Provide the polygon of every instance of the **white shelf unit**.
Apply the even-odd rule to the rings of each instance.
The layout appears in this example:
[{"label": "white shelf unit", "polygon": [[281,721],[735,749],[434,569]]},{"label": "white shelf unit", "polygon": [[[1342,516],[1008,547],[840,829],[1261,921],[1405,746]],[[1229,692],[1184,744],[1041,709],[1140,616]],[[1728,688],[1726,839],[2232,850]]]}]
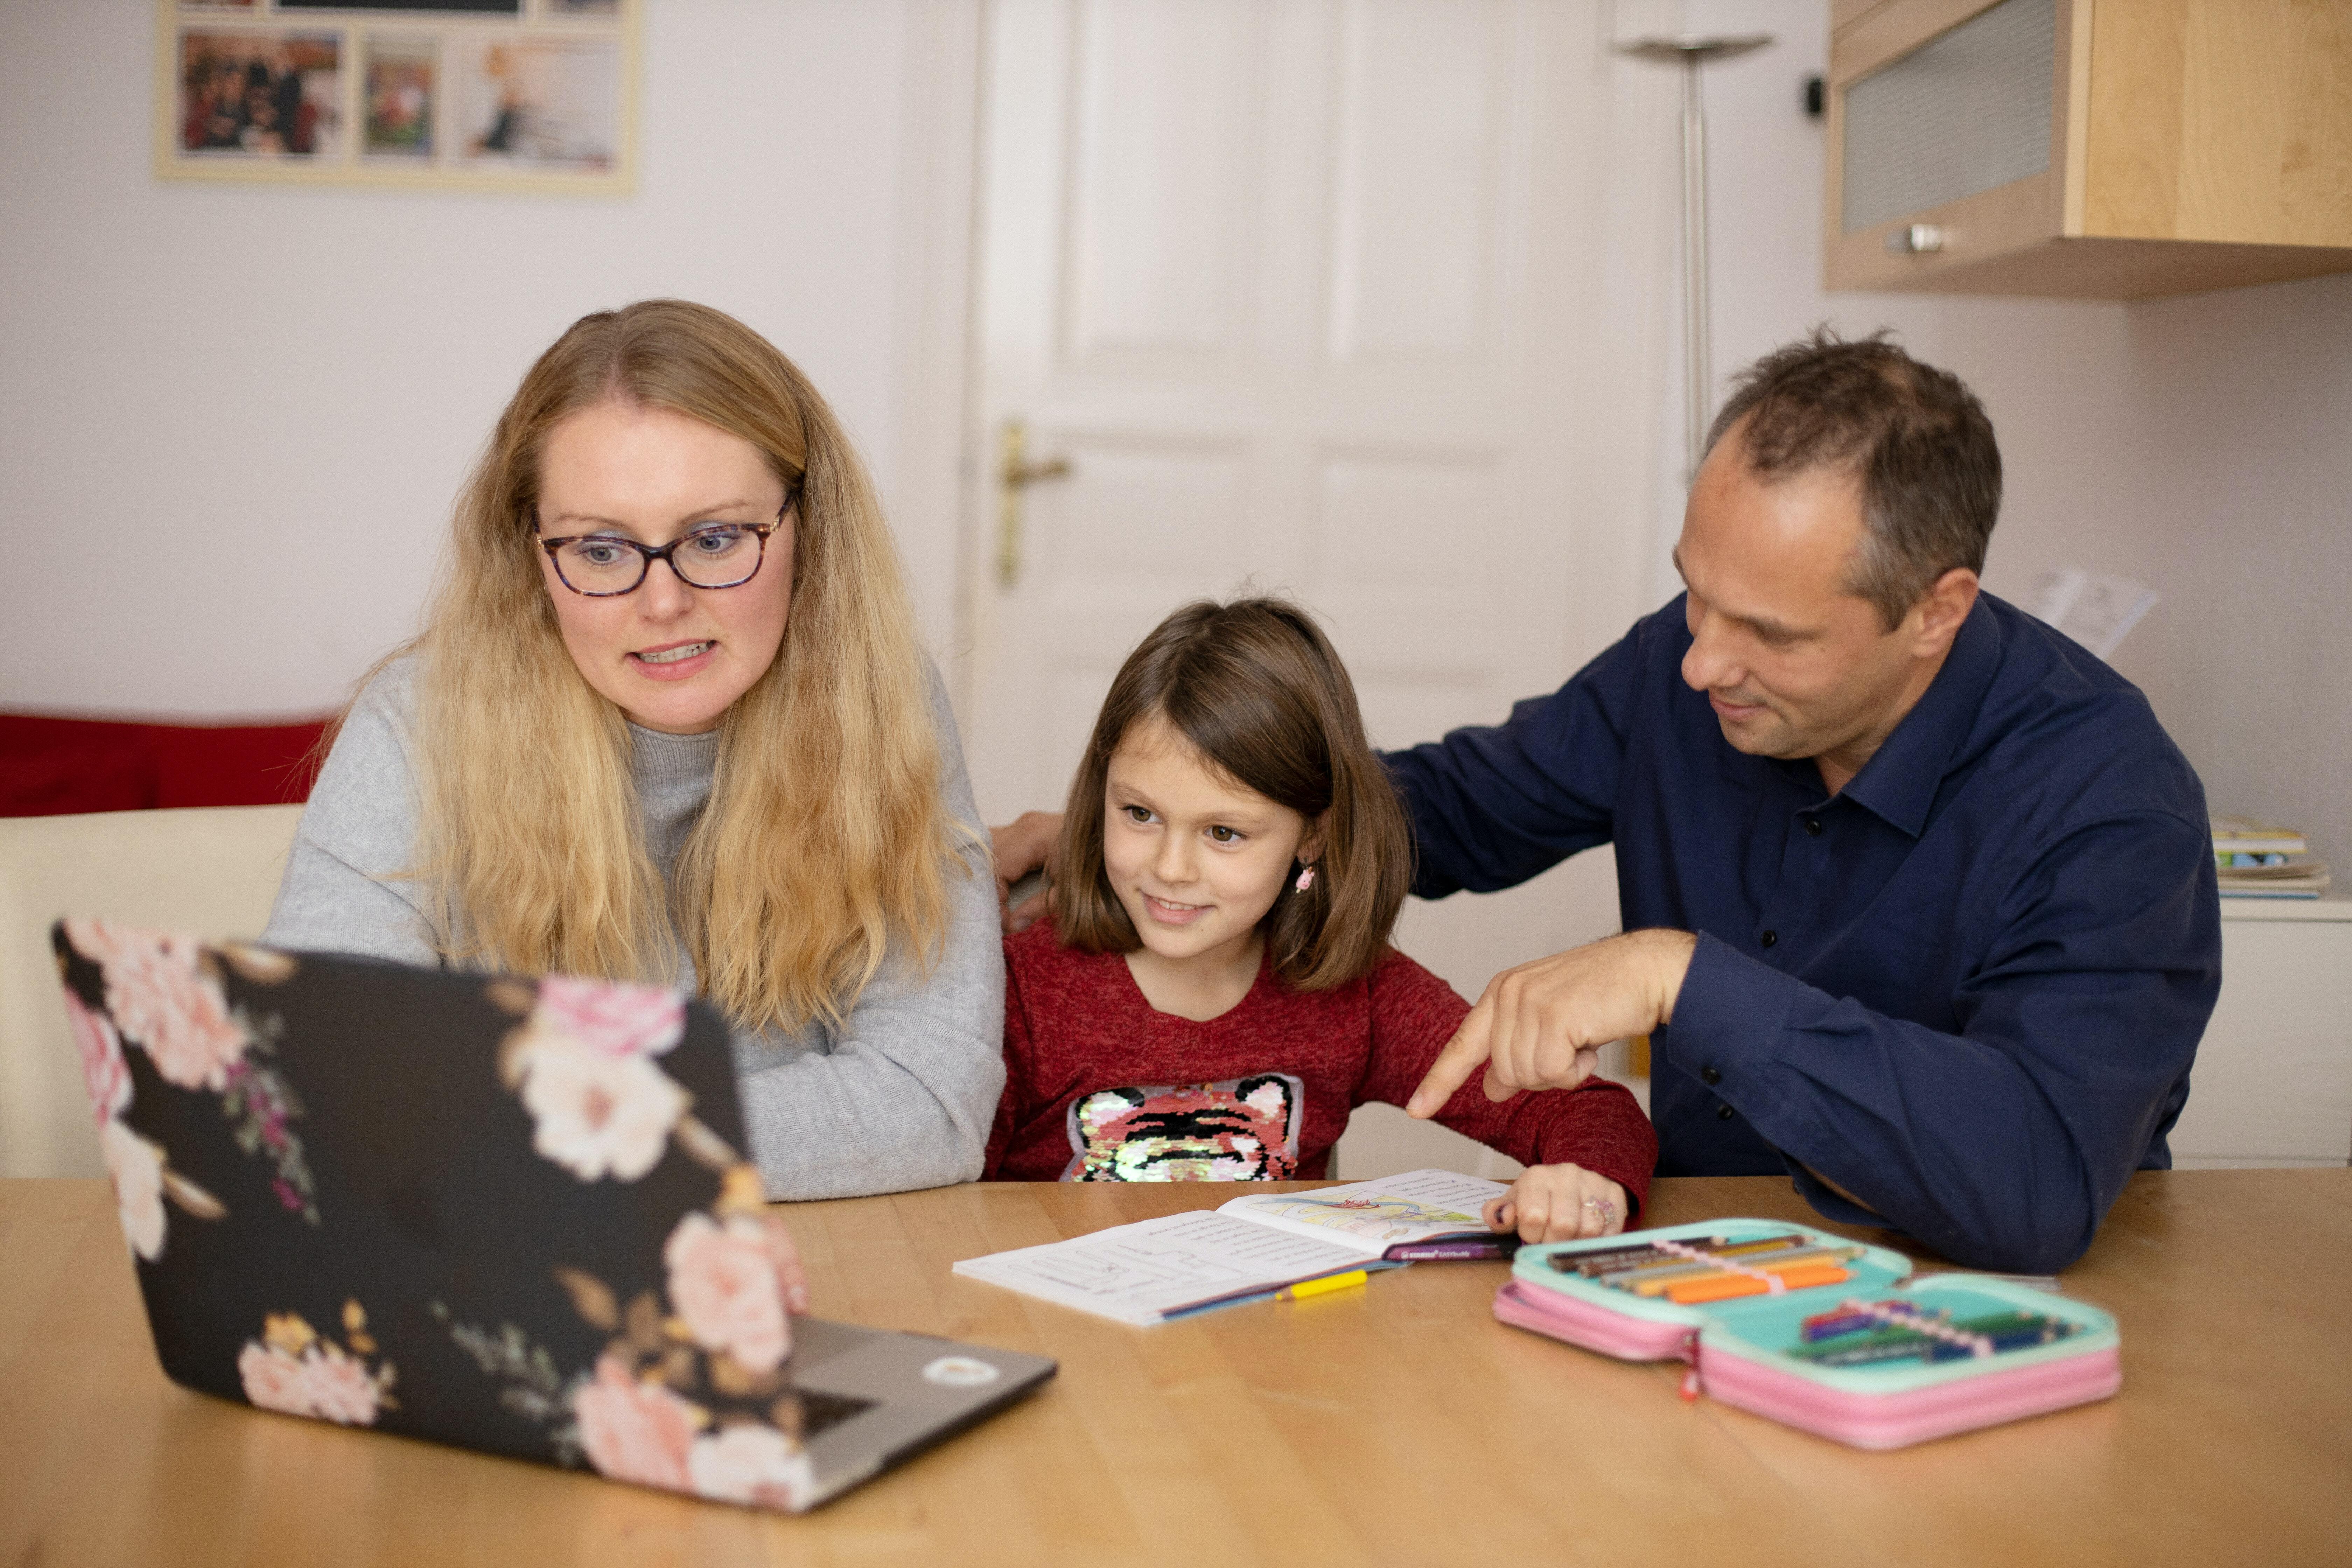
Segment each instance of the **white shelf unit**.
[{"label": "white shelf unit", "polygon": [[2179,1169],[2341,1165],[2352,1163],[2352,894],[2338,890],[2316,900],[2222,899],[2223,985],[2192,1070],[2190,1097],[2168,1141]]}]

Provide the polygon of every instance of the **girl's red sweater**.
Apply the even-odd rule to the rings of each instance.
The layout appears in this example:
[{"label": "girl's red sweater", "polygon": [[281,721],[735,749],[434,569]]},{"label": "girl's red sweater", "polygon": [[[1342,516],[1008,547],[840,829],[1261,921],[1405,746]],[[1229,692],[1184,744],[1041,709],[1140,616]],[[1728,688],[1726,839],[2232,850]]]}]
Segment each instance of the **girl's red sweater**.
[{"label": "girl's red sweater", "polygon": [[[1470,1010],[1448,984],[1393,949],[1368,976],[1325,992],[1295,991],[1265,966],[1239,1005],[1205,1023],[1152,1010],[1119,953],[1087,954],[1063,946],[1049,919],[1006,941],[1006,1086],[988,1147],[987,1180],[1319,1179],[1355,1106],[1374,1100],[1402,1106]],[[1593,1078],[1571,1090],[1523,1093],[1499,1105],[1487,1100],[1475,1076],[1445,1106],[1435,1120],[1528,1165],[1572,1163],[1618,1182],[1637,1209],[1645,1197],[1658,1147],[1652,1124],[1624,1086]]]}]

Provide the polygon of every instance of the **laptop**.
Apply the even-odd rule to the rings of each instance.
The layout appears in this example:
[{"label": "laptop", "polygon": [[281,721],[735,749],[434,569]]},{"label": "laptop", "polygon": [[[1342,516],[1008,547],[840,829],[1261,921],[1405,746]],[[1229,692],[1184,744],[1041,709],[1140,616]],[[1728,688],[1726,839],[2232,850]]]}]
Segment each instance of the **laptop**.
[{"label": "laptop", "polygon": [[1055,1374],[1051,1359],[783,1313],[771,1227],[790,1215],[768,1205],[746,1149],[724,1023],[675,991],[569,980],[481,976],[230,944],[70,919],[51,931],[70,1021],[161,1366],[182,1386],[268,1410],[437,1442],[726,1501],[797,1511],[817,1505],[1004,1409]]}]

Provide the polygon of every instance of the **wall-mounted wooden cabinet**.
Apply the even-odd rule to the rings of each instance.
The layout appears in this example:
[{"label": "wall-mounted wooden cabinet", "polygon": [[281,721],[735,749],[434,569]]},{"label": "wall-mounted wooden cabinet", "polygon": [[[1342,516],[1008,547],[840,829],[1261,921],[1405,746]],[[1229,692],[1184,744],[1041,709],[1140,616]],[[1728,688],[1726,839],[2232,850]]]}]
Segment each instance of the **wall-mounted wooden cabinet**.
[{"label": "wall-mounted wooden cabinet", "polygon": [[1825,245],[1828,288],[2132,299],[2352,270],[2352,0],[1832,0]]}]

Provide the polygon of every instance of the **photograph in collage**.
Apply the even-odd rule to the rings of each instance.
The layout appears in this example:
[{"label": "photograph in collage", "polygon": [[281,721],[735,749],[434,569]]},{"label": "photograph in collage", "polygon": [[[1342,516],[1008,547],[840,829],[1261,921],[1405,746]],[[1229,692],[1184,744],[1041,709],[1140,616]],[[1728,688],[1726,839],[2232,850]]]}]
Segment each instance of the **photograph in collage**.
[{"label": "photograph in collage", "polygon": [[614,40],[543,36],[528,40],[462,38],[455,45],[454,88],[460,128],[454,153],[464,161],[598,172],[614,166],[619,137],[619,57]]},{"label": "photograph in collage", "polygon": [[436,37],[369,36],[364,46],[365,76],[364,121],[362,150],[367,155],[429,159],[435,151],[439,45]]},{"label": "photograph in collage", "polygon": [[178,53],[178,152],[235,159],[332,159],[341,155],[341,39],[340,34],[286,31],[222,31],[191,26],[180,33]]}]

